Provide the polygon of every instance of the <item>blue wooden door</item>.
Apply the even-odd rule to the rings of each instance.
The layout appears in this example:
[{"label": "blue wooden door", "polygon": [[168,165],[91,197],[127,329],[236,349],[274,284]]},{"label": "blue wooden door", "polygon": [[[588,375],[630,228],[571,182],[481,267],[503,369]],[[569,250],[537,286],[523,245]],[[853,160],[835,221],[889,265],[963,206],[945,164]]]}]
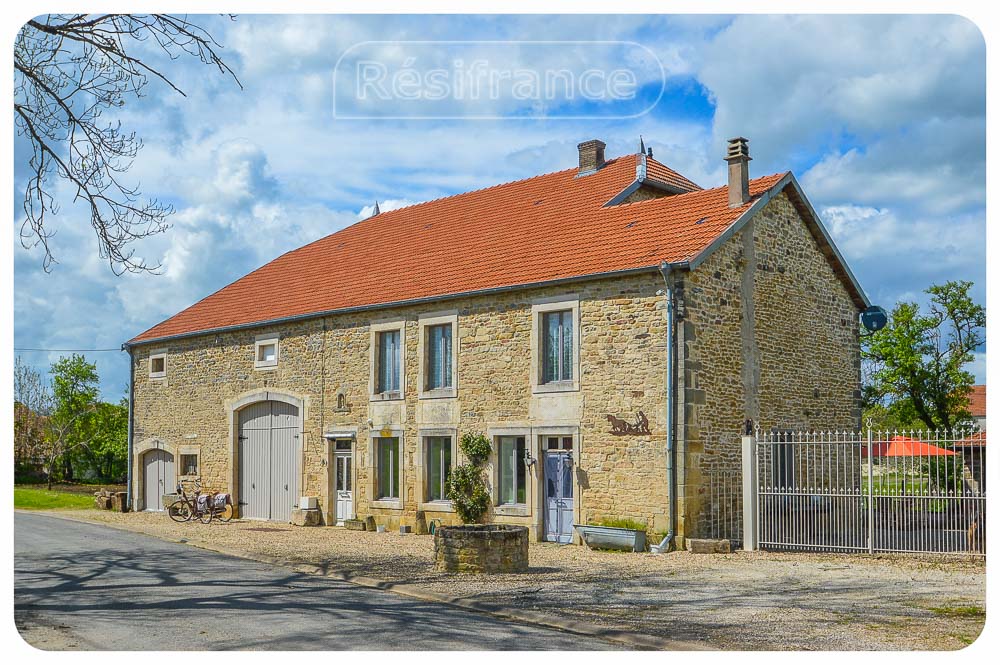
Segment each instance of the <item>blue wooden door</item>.
[{"label": "blue wooden door", "polygon": [[545,539],[552,542],[570,543],[572,539],[574,506],[573,499],[572,457],[569,451],[546,451],[544,467],[545,475]]}]

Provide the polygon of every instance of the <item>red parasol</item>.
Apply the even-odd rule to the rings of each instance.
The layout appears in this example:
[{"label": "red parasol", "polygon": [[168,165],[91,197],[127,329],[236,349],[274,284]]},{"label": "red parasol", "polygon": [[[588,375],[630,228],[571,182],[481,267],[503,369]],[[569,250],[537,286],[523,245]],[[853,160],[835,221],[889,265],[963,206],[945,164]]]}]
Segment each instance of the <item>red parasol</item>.
[{"label": "red parasol", "polygon": [[[956,452],[909,437],[896,434],[887,441],[876,442],[872,444],[873,457],[920,457],[943,456],[955,456]],[[864,455],[868,456],[866,449]]]}]

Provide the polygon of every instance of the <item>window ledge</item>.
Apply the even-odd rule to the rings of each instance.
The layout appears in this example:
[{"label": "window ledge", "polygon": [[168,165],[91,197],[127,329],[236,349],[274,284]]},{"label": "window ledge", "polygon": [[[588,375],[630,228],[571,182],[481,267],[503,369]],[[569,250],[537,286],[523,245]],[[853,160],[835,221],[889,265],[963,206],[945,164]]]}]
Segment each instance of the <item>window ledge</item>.
[{"label": "window ledge", "polygon": [[522,504],[503,504],[495,506],[494,513],[501,516],[530,516],[531,512],[529,506]]},{"label": "window ledge", "polygon": [[376,402],[405,401],[401,393],[379,393],[369,395],[369,401]]},{"label": "window ledge", "polygon": [[572,382],[551,382],[534,386],[533,392],[536,394],[543,393],[577,392],[580,392],[579,384],[574,381]]},{"label": "window ledge", "polygon": [[398,510],[402,510],[403,508],[402,501],[398,499],[380,499],[374,500],[370,504],[372,508],[376,508]]},{"label": "window ledge", "polygon": [[430,512],[447,512],[451,513],[455,512],[454,508],[451,501],[430,501],[419,504],[418,510]]},{"label": "window ledge", "polygon": [[444,388],[440,389],[437,389],[420,392],[418,399],[446,399],[450,398],[453,399],[457,397],[457,390],[454,388]]},{"label": "window ledge", "polygon": [[277,369],[277,363],[271,363],[273,364],[259,365],[255,364],[254,369],[257,370],[268,371]]}]

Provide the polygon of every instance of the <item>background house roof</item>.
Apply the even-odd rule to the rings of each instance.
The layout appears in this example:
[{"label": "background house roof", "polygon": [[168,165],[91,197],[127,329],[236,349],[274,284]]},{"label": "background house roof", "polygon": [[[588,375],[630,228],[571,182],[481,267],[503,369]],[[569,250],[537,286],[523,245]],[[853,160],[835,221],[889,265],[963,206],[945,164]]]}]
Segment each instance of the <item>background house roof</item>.
[{"label": "background house roof", "polygon": [[661,262],[685,262],[704,250],[754,204],[755,199],[791,174],[775,174],[750,181],[751,200],[740,208],[729,208],[726,187],[705,190],[650,157],[647,162],[648,173],[693,191],[627,204],[603,205],[636,180],[636,155],[610,160],[597,172],[579,177],[575,168],[461,194],[378,214],[281,256],[130,340],[129,344],[321,313],[385,305],[625,271],[656,268]]},{"label": "background house roof", "polygon": [[986,385],[974,385],[968,396],[968,410],[973,417],[986,417]]}]

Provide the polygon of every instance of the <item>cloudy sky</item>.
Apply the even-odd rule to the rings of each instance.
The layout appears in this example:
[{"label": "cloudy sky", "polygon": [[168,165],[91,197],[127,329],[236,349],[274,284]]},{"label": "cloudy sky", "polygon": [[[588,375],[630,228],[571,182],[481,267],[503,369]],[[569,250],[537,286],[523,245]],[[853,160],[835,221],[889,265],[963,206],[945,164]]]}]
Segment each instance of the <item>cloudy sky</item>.
[{"label": "cloudy sky", "polygon": [[[39,249],[23,250],[15,232],[15,347],[58,349],[109,349],[281,254],[364,218],[376,198],[385,209],[574,166],[578,142],[591,138],[605,140],[609,157],[634,152],[640,133],[658,158],[707,188],[724,184],[724,139],[738,134],[750,138],[753,176],[793,170],[873,302],[889,306],[901,299],[921,300],[925,287],[950,279],[974,280],[976,301],[985,303],[985,47],[976,26],[959,17],[818,16],[408,17],[241,16],[232,21],[212,16],[199,21],[217,38],[244,88],[194,60],[165,63],[186,98],[154,83],[146,97],[119,110],[114,117],[141,136],[145,145],[129,174],[145,193],[175,205],[170,231],[136,245],[137,254],[162,266],[160,273],[116,277],[99,257],[87,214],[60,189],[63,207],[52,223],[58,234],[50,243],[58,263],[46,275]],[[647,111],[620,119],[607,104],[537,105],[526,111],[502,96],[486,104],[498,119],[467,119],[484,113],[484,104],[449,104],[445,119],[393,119],[406,100],[352,108],[374,117],[347,120],[340,104],[342,77],[333,74],[342,55],[369,39],[379,43],[365,52],[394,64],[407,55],[405,43],[420,40],[619,40],[640,45],[630,51],[576,45],[539,52],[509,51],[512,66],[557,67],[563,57],[607,72],[624,67],[639,73],[636,98]],[[127,381],[127,358],[122,352],[86,353],[98,364],[105,399],[121,397]],[[28,154],[23,138],[15,138],[15,203],[23,196]],[[53,352],[17,352],[43,370],[61,354]],[[984,354],[971,369],[985,382]],[[647,77],[652,60],[666,78]]]}]

